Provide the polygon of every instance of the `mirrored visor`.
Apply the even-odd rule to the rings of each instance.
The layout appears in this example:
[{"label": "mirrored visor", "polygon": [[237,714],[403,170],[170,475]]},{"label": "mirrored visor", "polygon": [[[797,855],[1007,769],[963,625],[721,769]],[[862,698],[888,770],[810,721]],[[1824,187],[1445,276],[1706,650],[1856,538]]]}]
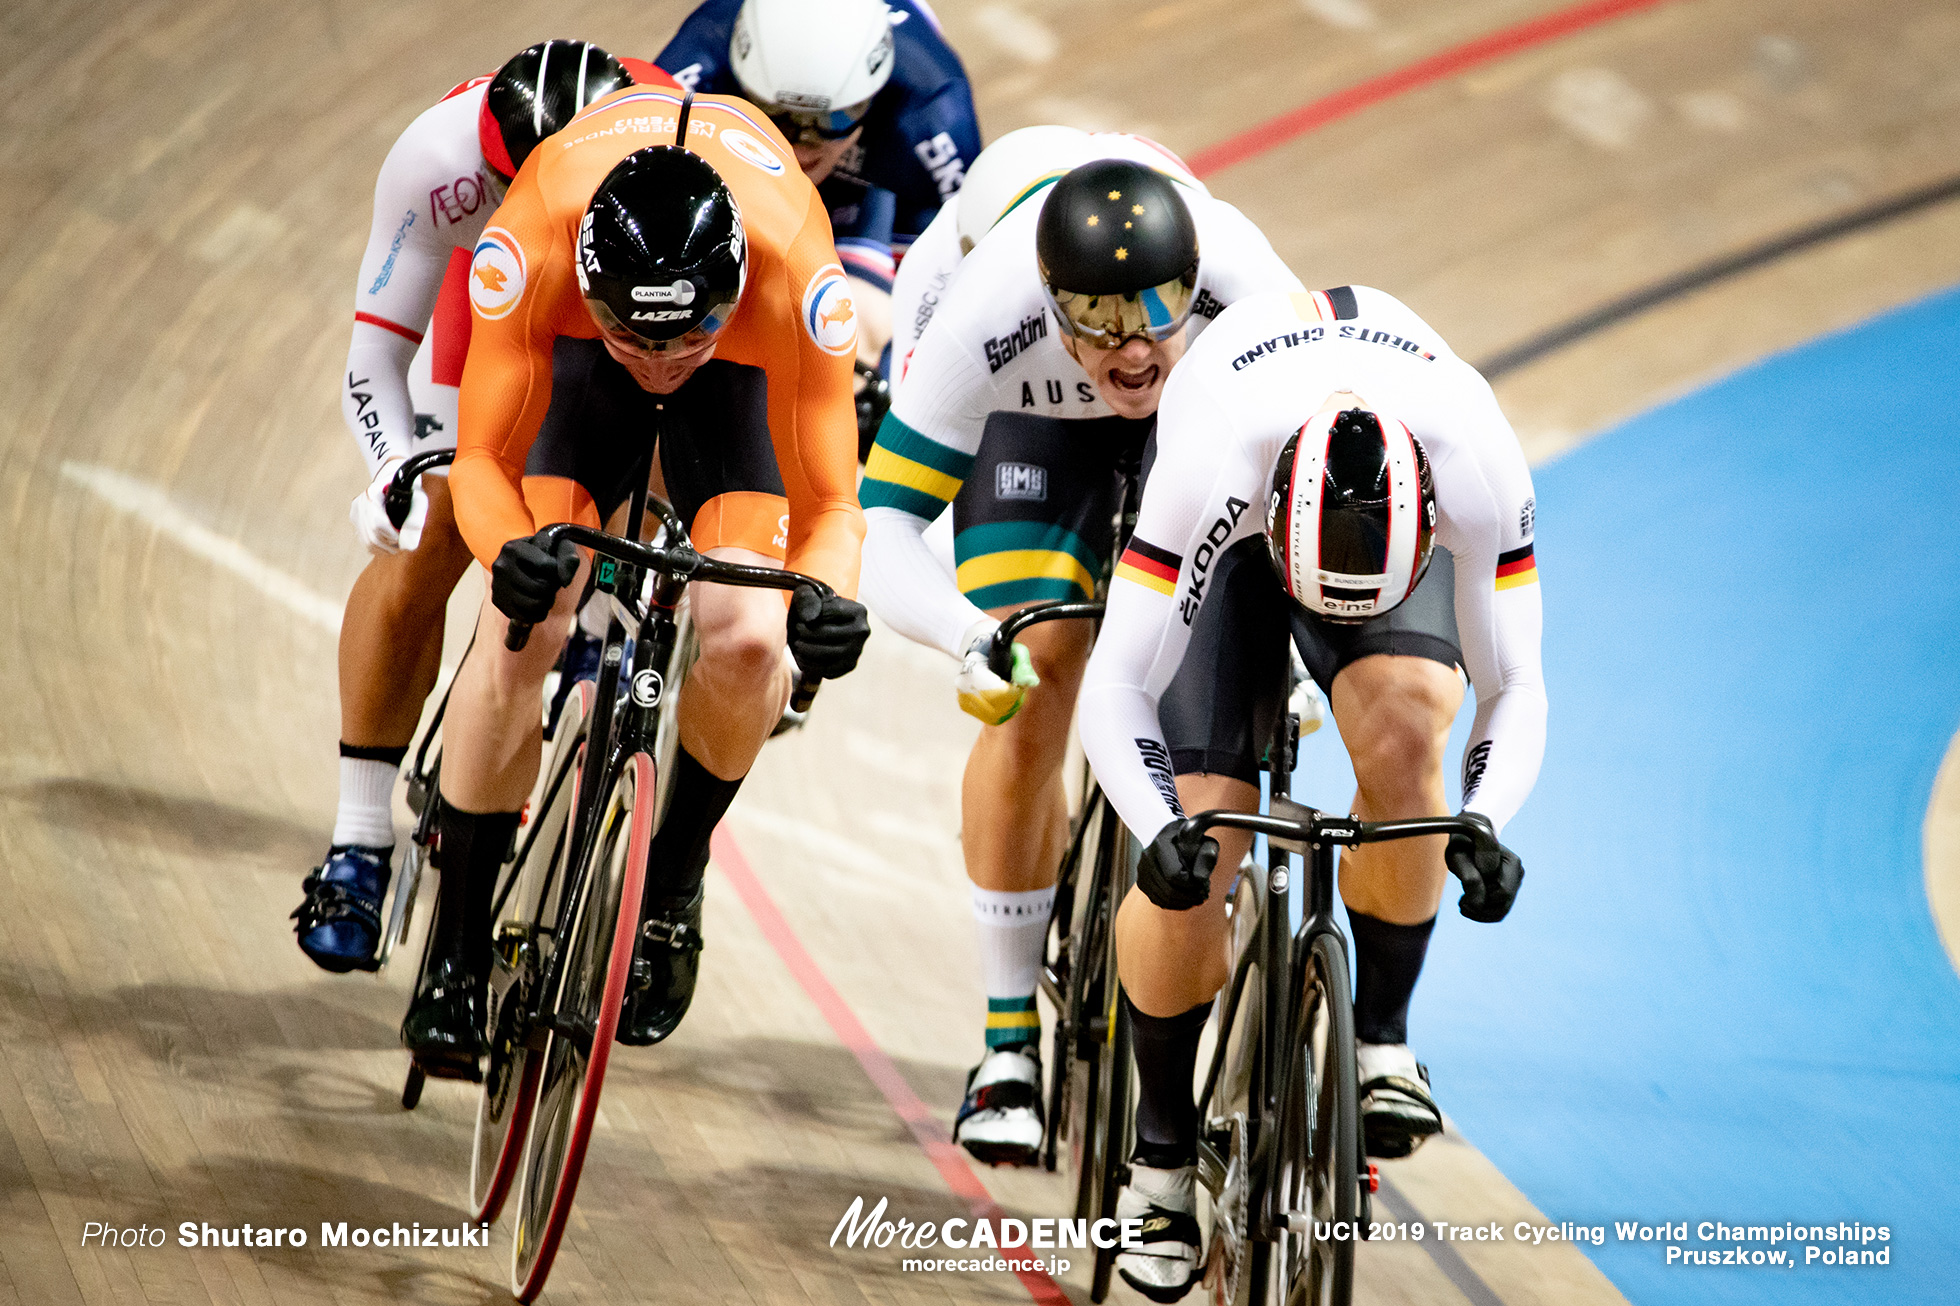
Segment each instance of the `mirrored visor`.
[{"label": "mirrored visor", "polygon": [[696,325],[678,336],[658,340],[644,333],[633,324],[622,321],[607,303],[596,298],[587,298],[585,302],[595,321],[614,343],[627,351],[647,355],[654,355],[689,351],[712,341],[725,329],[739,300],[732,298],[712,304],[706,316]]},{"label": "mirrored visor", "polygon": [[1047,288],[1050,302],[1067,331],[1101,348],[1116,348],[1131,339],[1139,338],[1158,343],[1175,334],[1187,321],[1195,300],[1195,270],[1191,275],[1131,293],[1121,294],[1089,295]]}]

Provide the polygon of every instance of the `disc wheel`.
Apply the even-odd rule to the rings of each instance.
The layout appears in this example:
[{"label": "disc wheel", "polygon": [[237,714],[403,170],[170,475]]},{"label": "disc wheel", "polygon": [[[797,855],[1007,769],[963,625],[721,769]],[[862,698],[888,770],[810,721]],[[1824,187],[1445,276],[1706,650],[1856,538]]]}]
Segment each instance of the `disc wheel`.
[{"label": "disc wheel", "polygon": [[506,1201],[526,1140],[538,1077],[527,1014],[533,1003],[541,960],[537,924],[554,919],[566,873],[563,863],[569,819],[575,808],[594,691],[590,681],[577,684],[562,713],[561,725],[541,771],[542,793],[520,838],[512,888],[493,948],[487,1065],[478,1100],[472,1146],[470,1200],[476,1222],[495,1221]]},{"label": "disc wheel", "polygon": [[558,942],[564,953],[558,988],[548,1008],[551,1025],[540,1059],[536,1103],[521,1177],[512,1255],[512,1291],[520,1301],[529,1302],[541,1292],[570,1216],[615,1035],[633,955],[657,795],[653,762],[645,753],[635,753],[620,773],[607,806],[576,913]]},{"label": "disc wheel", "polygon": [[[1307,962],[1301,1000],[1304,1014],[1303,1065],[1297,1068],[1282,1116],[1283,1137],[1276,1183],[1283,1232],[1275,1252],[1290,1282],[1286,1306],[1347,1306],[1351,1299],[1354,1268],[1354,1228],[1359,1202],[1358,1168],[1359,1132],[1353,1021],[1345,947],[1338,935],[1323,932],[1314,938]],[[1327,1237],[1336,1221],[1348,1224],[1348,1238]]]}]

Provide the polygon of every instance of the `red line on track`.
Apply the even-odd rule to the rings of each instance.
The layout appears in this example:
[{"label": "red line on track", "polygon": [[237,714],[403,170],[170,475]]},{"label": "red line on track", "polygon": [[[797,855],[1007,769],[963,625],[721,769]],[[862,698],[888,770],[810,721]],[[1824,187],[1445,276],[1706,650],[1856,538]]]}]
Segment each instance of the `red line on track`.
[{"label": "red line on track", "polygon": [[[968,1203],[976,1218],[997,1219],[1003,1214],[961,1153],[889,1057],[883,1052],[802,944],[754,871],[726,825],[718,826],[712,837],[712,854],[758,927],[833,1030],[914,1137],[949,1188]],[[1069,1298],[1047,1273],[1039,1270],[1014,1272],[1035,1301],[1043,1306],[1069,1306]]]},{"label": "red line on track", "polygon": [[1190,156],[1189,167],[1203,180],[1315,129],[1410,90],[1628,14],[1654,8],[1671,0],[1590,0],[1481,37],[1377,77],[1333,93],[1267,121]]}]

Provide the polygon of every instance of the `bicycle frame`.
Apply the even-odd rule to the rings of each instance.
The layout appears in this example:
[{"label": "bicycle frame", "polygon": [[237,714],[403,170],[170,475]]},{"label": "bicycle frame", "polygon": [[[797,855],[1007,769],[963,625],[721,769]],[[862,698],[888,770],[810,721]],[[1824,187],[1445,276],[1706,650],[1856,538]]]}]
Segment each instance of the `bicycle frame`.
[{"label": "bicycle frame", "polygon": [[[647,490],[651,443],[635,474],[622,537],[571,522],[547,527],[534,538],[549,553],[567,541],[592,551],[592,592],[606,594],[611,611],[598,673],[583,720],[583,734],[564,738],[536,820],[496,893],[494,915],[500,918],[521,874],[529,877],[534,855],[545,855],[532,899],[530,879],[517,921],[498,929],[510,976],[495,997],[493,1066],[503,1066],[502,1085],[536,1097],[515,1108],[507,1096],[481,1098],[471,1196],[494,1211],[520,1167],[523,1211],[513,1246],[513,1293],[528,1301],[542,1289],[570,1217],[639,931],[641,904],[660,798],[659,747],[676,680],[682,678],[680,603],[692,581],[830,595],[823,583],[789,571],[724,563],[696,552],[671,507]],[[639,541],[650,508],[667,530],[660,546]],[[529,643],[530,624],[511,621],[504,642],[514,652]],[[806,675],[792,697],[806,711],[819,682]],[[631,816],[624,824],[617,819],[624,794],[631,794]],[[555,829],[546,845],[538,841],[547,824]]]},{"label": "bicycle frame", "polygon": [[[606,782],[635,751],[653,750],[658,720],[656,710],[667,694],[663,678],[677,638],[676,608],[691,581],[703,581],[735,587],[810,590],[827,597],[833,592],[819,580],[792,572],[722,562],[699,553],[687,542],[684,526],[668,503],[647,491],[645,470],[634,478],[624,537],[575,523],[555,524],[539,534],[539,545],[549,553],[564,539],[592,550],[595,562],[594,590],[608,594],[613,613],[605,640],[579,793],[597,796],[607,792]],[[576,813],[565,858],[553,866],[577,867],[599,837],[605,806],[595,798]],[[534,996],[540,1000],[557,991],[564,963],[562,950],[553,949]],[[658,547],[637,542],[650,505],[666,527],[668,544]],[[561,919],[577,919],[587,885],[574,881],[559,912]],[[820,682],[806,675],[792,695],[792,710],[807,711]],[[504,645],[515,652],[527,644],[532,623],[511,620]],[[626,665],[626,621],[635,628],[630,665]],[[623,715],[618,715],[622,674],[630,688]],[[512,873],[498,892],[498,911],[516,878]],[[590,1030],[556,1030],[569,1037],[589,1040]],[[548,900],[551,884],[549,873],[540,891],[540,901]]]},{"label": "bicycle frame", "polygon": [[[1219,828],[1235,828],[1267,836],[1269,851],[1268,872],[1256,886],[1265,898],[1259,922],[1260,942],[1242,952],[1235,967],[1219,1024],[1220,1033],[1198,1102],[1199,1120],[1207,1119],[1226,1056],[1228,1040],[1252,965],[1263,958],[1265,1048],[1275,1047],[1271,1030],[1288,1030],[1287,1049],[1303,1045],[1307,1013],[1298,1003],[1312,942],[1320,934],[1334,934],[1346,955],[1346,941],[1333,914],[1336,848],[1421,836],[1464,834],[1477,841],[1481,853],[1496,842],[1484,827],[1462,818],[1444,817],[1370,823],[1348,816],[1332,816],[1293,801],[1286,794],[1294,739],[1275,741],[1288,755],[1272,768],[1273,791],[1266,814],[1211,810],[1185,819],[1180,837]],[[1248,1237],[1271,1242],[1293,1214],[1281,1211],[1271,1179],[1272,1153],[1280,1134],[1276,1128],[1261,1128],[1251,1159]],[[1293,1088],[1293,1077],[1301,1072],[1299,1057],[1261,1057],[1259,1113],[1273,1119]],[[1306,874],[1302,920],[1297,930],[1289,930],[1285,907],[1291,887],[1288,854],[1303,856]],[[1225,1160],[1201,1137],[1201,1162],[1222,1172]],[[1292,718],[1281,718],[1281,733],[1291,735]]]}]

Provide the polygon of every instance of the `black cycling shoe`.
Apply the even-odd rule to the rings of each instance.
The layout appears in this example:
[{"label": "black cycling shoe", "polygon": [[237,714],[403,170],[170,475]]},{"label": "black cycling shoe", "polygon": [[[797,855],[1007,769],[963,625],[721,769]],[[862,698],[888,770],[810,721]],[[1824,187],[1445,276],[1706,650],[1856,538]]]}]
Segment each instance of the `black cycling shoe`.
[{"label": "black cycling shoe", "polygon": [[320,967],[334,973],[378,970],[376,952],[381,931],[381,908],[391,874],[392,848],[333,845],[322,866],[315,868],[303,881],[304,902],[292,913],[300,949]]},{"label": "black cycling shoe", "polygon": [[483,1030],[486,1022],[487,977],[473,972],[458,958],[441,956],[425,966],[414,997],[401,1026],[401,1040],[418,1066],[430,1077],[481,1081],[479,1059],[484,1050]]},{"label": "black cycling shoe", "polygon": [[656,899],[646,905],[616,1039],[629,1046],[647,1046],[663,1040],[678,1026],[690,1006],[698,978],[700,953],[704,945],[701,930],[705,886],[702,882],[689,897]]}]

